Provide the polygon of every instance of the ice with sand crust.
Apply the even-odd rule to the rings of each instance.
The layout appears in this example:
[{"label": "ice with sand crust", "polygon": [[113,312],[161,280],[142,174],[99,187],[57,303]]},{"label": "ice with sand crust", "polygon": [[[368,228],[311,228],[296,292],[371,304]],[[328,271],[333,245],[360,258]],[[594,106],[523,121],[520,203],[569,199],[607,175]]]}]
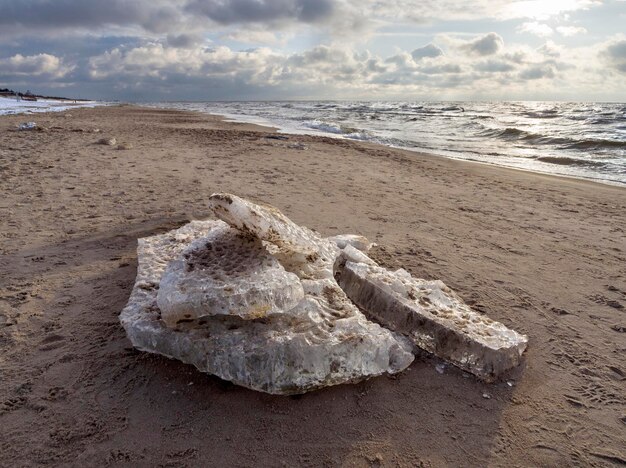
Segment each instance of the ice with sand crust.
[{"label": "ice with sand crust", "polygon": [[[134,346],[145,351],[161,354],[193,365],[200,370],[249,388],[274,394],[297,394],[327,386],[358,381],[383,374],[400,372],[413,362],[413,348],[417,345],[489,381],[518,363],[527,341],[526,337],[488,319],[474,321],[470,308],[440,282],[427,283],[413,279],[405,272],[390,272],[375,264],[365,253],[371,245],[364,237],[348,235],[324,238],[308,228],[296,224],[274,207],[257,204],[230,194],[213,194],[208,201],[218,221],[194,221],[174,231],[139,240],[137,279],[128,303],[120,315],[120,320]],[[471,327],[461,328],[458,320],[438,321],[435,333],[432,324],[418,316],[426,310],[430,318],[445,310],[446,314],[464,321],[469,314]],[[397,309],[414,318],[397,323],[386,314]],[[407,303],[406,290],[418,290],[422,302]],[[483,332],[490,334],[489,353],[478,338]],[[396,286],[390,290],[385,287],[389,281],[406,285],[404,293]],[[449,344],[445,346],[430,345],[445,337]],[[416,304],[431,300],[430,306],[417,310]],[[470,359],[457,358],[464,353],[473,353]]]}]

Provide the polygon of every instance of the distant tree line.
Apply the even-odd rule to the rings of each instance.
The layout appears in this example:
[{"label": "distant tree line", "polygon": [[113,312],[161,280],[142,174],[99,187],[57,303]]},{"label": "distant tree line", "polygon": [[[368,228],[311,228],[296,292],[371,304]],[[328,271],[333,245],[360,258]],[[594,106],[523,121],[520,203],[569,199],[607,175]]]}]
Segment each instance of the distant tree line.
[{"label": "distant tree line", "polygon": [[0,96],[8,96],[31,97],[35,97],[45,99],[69,100],[72,100],[64,97],[54,96],[47,96],[35,94],[28,90],[24,93],[15,91],[11,89],[7,88],[0,88]]},{"label": "distant tree line", "polygon": [[0,94],[5,94],[23,96],[36,96],[29,90],[28,89],[25,93],[19,92],[15,92],[15,91],[8,88],[3,88],[1,89],[0,90]]}]

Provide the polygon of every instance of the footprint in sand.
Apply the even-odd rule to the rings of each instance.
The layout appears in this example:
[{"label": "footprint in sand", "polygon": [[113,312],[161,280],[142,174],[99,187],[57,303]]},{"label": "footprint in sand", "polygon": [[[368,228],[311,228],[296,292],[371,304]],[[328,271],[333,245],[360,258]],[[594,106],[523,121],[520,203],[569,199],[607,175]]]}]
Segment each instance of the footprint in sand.
[{"label": "footprint in sand", "polygon": [[8,398],[8,399],[0,403],[0,415],[16,410],[20,408],[26,404],[28,400],[25,396],[18,396],[16,397]]},{"label": "footprint in sand", "polygon": [[607,285],[606,287],[608,291],[615,293],[624,297],[625,299],[626,297],[626,291],[621,290],[615,286],[611,285]]},{"label": "footprint in sand", "polygon": [[605,305],[611,307],[615,309],[624,309],[624,307],[619,301],[610,299],[601,294],[594,294],[587,297],[594,302],[601,305]]},{"label": "footprint in sand", "polygon": [[617,405],[621,405],[625,404],[624,398],[619,395],[614,393],[598,383],[593,382],[574,389],[577,393],[587,404],[586,406],[595,406],[599,405],[604,406]]},{"label": "footprint in sand", "polygon": [[47,395],[43,397],[44,400],[51,401],[56,401],[65,399],[68,395],[68,391],[62,387],[55,386],[48,389]]},{"label": "footprint in sand", "polygon": [[42,351],[49,351],[65,346],[65,337],[60,335],[52,334],[41,340],[39,349]]}]

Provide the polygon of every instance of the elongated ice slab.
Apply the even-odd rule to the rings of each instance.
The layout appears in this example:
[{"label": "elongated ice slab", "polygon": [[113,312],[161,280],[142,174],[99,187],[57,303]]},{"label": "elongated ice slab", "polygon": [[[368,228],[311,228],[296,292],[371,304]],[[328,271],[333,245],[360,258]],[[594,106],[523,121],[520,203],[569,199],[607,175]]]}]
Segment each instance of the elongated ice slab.
[{"label": "elongated ice slab", "polygon": [[404,270],[392,272],[372,263],[360,263],[348,260],[343,264],[339,263],[339,283],[349,298],[363,310],[368,317],[388,328],[406,336],[418,346],[488,381],[492,381],[505,371],[518,365],[528,342],[527,337],[475,312],[441,281],[429,281],[413,278]]},{"label": "elongated ice slab", "polygon": [[323,238],[307,228],[296,224],[273,206],[256,204],[231,194],[212,194],[209,200],[209,205],[217,217],[245,233],[249,234],[269,243],[272,247],[271,253],[277,258],[286,270],[295,273],[301,278],[332,278],[333,274],[332,266],[340,250],[333,241]]},{"label": "elongated ice slab", "polygon": [[248,319],[261,318],[271,314],[284,313],[294,307],[304,296],[301,281],[295,274],[287,272],[269,252],[259,239],[232,228],[219,220],[206,236],[196,240],[184,250],[180,256],[169,263],[160,281],[157,302],[166,325],[173,327],[180,323],[215,315],[230,315]]},{"label": "elongated ice slab", "polygon": [[396,373],[406,368],[413,360],[409,344],[402,338],[366,319],[347,298],[332,278],[303,280],[304,297],[289,313],[271,315],[257,320],[245,320],[235,315],[217,315],[179,324],[177,329],[167,327],[162,319],[157,299],[159,284],[169,262],[177,259],[194,240],[210,235],[213,230],[223,229],[223,223],[218,221],[195,221],[183,227],[165,234],[139,240],[137,279],[128,303],[120,315],[120,319],[132,344],[139,349],[177,359],[204,371],[249,388],[275,394],[296,394],[331,385],[358,381],[385,373]]}]

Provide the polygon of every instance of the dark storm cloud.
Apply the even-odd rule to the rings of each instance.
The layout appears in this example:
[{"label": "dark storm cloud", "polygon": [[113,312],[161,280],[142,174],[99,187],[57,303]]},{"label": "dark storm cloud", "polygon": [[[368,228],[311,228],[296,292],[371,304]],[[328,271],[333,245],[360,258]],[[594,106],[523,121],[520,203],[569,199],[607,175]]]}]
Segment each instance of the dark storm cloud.
[{"label": "dark storm cloud", "polygon": [[172,47],[181,48],[191,48],[196,46],[204,41],[203,36],[196,34],[182,34],[176,35],[172,34],[168,34],[166,38],[168,45]]},{"label": "dark storm cloud", "polygon": [[281,20],[295,20],[307,23],[312,23],[330,17],[334,9],[332,0],[229,0],[225,1],[215,0],[192,0],[187,6],[188,11],[201,14],[216,22],[223,24],[266,22],[277,22]]},{"label": "dark storm cloud", "polygon": [[144,31],[156,34],[170,34],[175,42],[177,35],[186,34],[206,28],[213,24],[229,25],[233,24],[262,23],[275,25],[299,23],[316,23],[331,18],[335,13],[335,0],[132,0],[0,0],[0,38],[21,35],[33,36],[40,33],[52,34],[60,31],[68,33],[105,31],[112,28],[124,28],[140,34]]},{"label": "dark storm cloud", "polygon": [[34,28],[49,30],[56,30],[73,27],[85,29],[102,27],[107,25],[126,26],[137,25],[149,31],[156,32],[164,32],[180,19],[180,13],[170,2],[160,1],[139,0],[135,1],[115,0],[0,0],[0,36],[20,29],[25,29],[32,33]]},{"label": "dark storm cloud", "polygon": [[142,42],[141,38],[124,36],[100,36],[84,35],[78,40],[74,37],[69,37],[62,35],[58,37],[34,37],[22,38],[18,41],[8,41],[2,44],[0,48],[0,57],[12,56],[17,54],[28,55],[33,55],[41,53],[45,53],[66,58],[67,60],[80,61],[86,60],[90,57],[98,55],[117,47],[124,46],[129,48],[138,46]]}]

